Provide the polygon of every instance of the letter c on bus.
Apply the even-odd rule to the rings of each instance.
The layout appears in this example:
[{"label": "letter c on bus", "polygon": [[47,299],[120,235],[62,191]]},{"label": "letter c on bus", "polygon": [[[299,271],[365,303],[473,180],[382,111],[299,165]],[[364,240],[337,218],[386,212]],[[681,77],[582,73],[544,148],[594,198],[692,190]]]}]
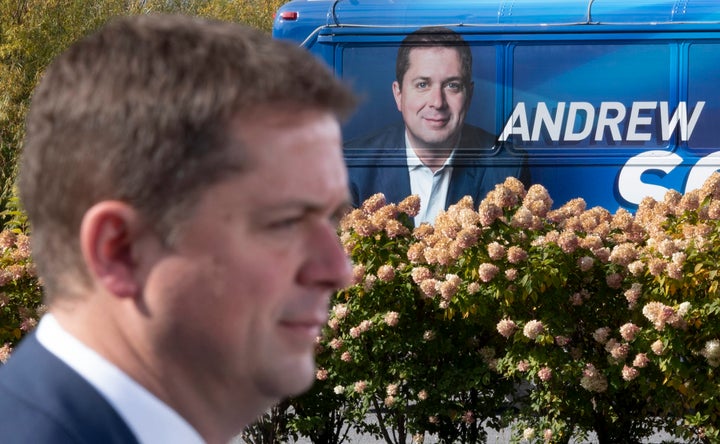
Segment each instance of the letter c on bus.
[{"label": "letter c on bus", "polygon": [[683,161],[682,157],[674,153],[669,154],[665,151],[656,150],[652,150],[636,155],[628,160],[621,170],[618,179],[618,190],[621,197],[631,204],[638,204],[646,197],[651,197],[658,201],[662,201],[668,189],[658,185],[643,183],[641,179],[642,174],[648,171],[659,170],[667,174],[671,171]]}]

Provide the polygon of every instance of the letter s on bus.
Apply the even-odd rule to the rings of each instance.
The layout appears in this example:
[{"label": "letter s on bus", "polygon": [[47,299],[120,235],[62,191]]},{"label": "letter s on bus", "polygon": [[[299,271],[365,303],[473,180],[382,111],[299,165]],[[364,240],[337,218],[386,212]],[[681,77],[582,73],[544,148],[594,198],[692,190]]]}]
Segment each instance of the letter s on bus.
[{"label": "letter s on bus", "polygon": [[[639,154],[629,159],[621,169],[618,179],[618,190],[621,197],[631,204],[639,204],[644,197],[651,197],[658,201],[662,201],[668,189],[658,185],[644,183],[641,179],[642,174],[648,171],[659,170],[667,174],[683,162],[682,157],[675,153],[668,154],[666,151],[654,150]],[[688,192],[702,187],[705,181],[715,172],[720,170],[720,150],[702,158],[695,164],[688,174],[684,192]]]},{"label": "letter s on bus", "polygon": [[684,161],[678,154],[657,150],[652,150],[637,155],[629,159],[621,169],[618,179],[618,190],[621,197],[631,204],[638,204],[646,197],[651,197],[658,201],[662,201],[668,189],[658,185],[642,183],[641,177],[646,171],[659,170],[667,174]]}]

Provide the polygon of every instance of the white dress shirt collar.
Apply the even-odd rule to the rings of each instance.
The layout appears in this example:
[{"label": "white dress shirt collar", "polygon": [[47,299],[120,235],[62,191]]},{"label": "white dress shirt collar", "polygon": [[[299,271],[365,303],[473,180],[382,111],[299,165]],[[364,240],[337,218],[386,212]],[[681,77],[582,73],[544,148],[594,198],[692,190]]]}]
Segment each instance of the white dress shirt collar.
[{"label": "white dress shirt collar", "polygon": [[63,329],[52,314],[46,314],[41,320],[37,328],[37,339],[43,346],[78,373],[102,395],[123,419],[141,444],[171,443],[192,444],[201,444],[205,442],[194,428],[182,417],[158,398],[111,363]]},{"label": "white dress shirt collar", "polygon": [[421,207],[419,213],[414,219],[415,226],[419,225],[423,222],[434,223],[436,217],[440,212],[444,210],[452,174],[452,161],[455,153],[455,149],[441,167],[435,172],[425,165],[417,155],[411,144],[411,143],[406,131],[405,137],[406,151],[406,156],[410,178],[410,182],[411,194],[415,194],[420,197]]}]

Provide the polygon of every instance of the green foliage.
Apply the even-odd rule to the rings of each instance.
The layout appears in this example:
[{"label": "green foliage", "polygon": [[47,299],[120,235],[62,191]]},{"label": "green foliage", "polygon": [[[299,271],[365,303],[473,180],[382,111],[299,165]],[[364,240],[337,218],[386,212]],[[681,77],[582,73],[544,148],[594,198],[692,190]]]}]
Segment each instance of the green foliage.
[{"label": "green foliage", "polygon": [[[623,209],[613,215],[601,208],[587,209],[580,198],[552,211],[552,201],[540,184],[525,190],[520,182],[510,177],[476,207],[468,197],[438,216],[433,227],[426,224],[412,230],[409,221],[419,206],[416,196],[388,206],[381,195],[374,196],[343,219],[340,236],[355,265],[354,285],[335,294],[328,327],[319,345],[317,383],[312,392],[292,402],[298,406],[289,427],[313,437],[310,424],[323,430],[353,428],[389,443],[420,442],[432,434],[441,442],[484,442],[484,427],[513,427],[512,442],[568,442],[595,433],[601,443],[640,442],[662,429],[686,442],[717,442],[720,407],[717,371],[720,364],[720,307],[717,264],[720,259],[720,174],[714,174],[701,189],[682,195],[670,191],[663,202],[645,199],[634,216]],[[339,434],[334,439],[316,442],[343,442]]]},{"label": "green foliage", "polygon": [[190,14],[241,22],[269,31],[272,25],[273,13],[283,2],[279,0],[201,0],[0,0],[0,104],[0,212],[11,197],[16,171],[16,160],[19,153],[24,132],[24,120],[32,91],[48,64],[74,41],[93,31],[114,16],[160,12]]}]

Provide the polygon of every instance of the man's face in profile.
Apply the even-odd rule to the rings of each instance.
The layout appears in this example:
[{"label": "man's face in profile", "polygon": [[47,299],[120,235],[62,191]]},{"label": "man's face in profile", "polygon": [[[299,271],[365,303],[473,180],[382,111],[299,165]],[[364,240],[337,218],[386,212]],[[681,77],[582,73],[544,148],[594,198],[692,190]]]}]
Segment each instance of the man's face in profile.
[{"label": "man's face in profile", "polygon": [[398,109],[402,114],[412,146],[417,149],[452,148],[457,144],[472,93],[472,86],[464,84],[461,61],[457,50],[451,47],[421,47],[409,51],[409,67],[400,85],[397,81],[393,83],[393,91]]}]

